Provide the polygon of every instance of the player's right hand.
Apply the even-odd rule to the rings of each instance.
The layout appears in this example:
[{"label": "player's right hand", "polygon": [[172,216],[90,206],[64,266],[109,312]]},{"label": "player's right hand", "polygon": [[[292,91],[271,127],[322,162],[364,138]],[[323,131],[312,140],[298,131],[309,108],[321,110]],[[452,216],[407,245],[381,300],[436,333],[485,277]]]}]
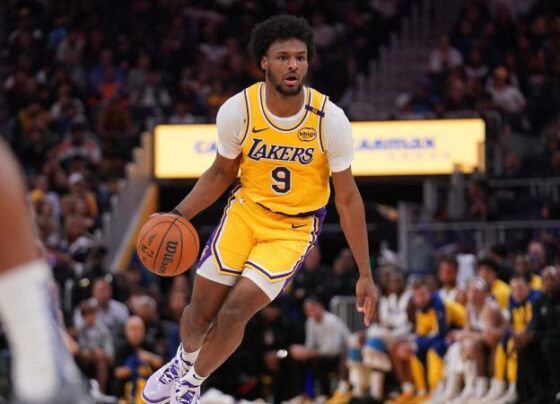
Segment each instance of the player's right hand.
[{"label": "player's right hand", "polygon": [[356,284],[356,308],[358,312],[364,312],[364,322],[365,326],[369,326],[373,320],[375,308],[377,301],[377,292],[374,285],[372,276],[368,274],[369,275],[361,275]]}]

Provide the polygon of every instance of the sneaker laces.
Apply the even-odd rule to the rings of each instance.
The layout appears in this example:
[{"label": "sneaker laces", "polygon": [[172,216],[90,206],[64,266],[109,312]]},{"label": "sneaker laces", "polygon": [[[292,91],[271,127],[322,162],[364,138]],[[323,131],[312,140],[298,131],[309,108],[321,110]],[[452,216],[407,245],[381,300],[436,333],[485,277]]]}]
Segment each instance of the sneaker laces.
[{"label": "sneaker laces", "polygon": [[167,384],[176,380],[186,374],[189,369],[193,364],[183,359],[182,352],[178,353],[179,358],[176,356],[170,361],[168,366],[163,373],[159,380],[163,384]]},{"label": "sneaker laces", "polygon": [[185,380],[179,380],[175,388],[175,392],[177,403],[182,404],[194,404],[197,394],[198,396],[198,391],[197,391],[199,387],[193,385]]},{"label": "sneaker laces", "polygon": [[168,367],[165,370],[159,380],[162,384],[167,384],[176,380],[180,377],[179,372],[179,362],[177,358],[174,358],[170,363]]}]

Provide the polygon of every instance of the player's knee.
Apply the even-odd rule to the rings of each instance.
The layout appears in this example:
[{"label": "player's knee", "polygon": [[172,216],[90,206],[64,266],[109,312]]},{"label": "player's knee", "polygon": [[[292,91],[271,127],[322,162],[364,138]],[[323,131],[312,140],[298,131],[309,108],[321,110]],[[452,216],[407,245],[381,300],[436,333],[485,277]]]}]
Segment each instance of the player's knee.
[{"label": "player's knee", "polygon": [[247,315],[242,308],[238,307],[234,305],[227,305],[229,306],[222,307],[218,313],[217,324],[220,330],[226,330],[239,328],[243,329],[248,321],[249,319]]},{"label": "player's knee", "polygon": [[473,350],[478,354],[484,353],[485,344],[484,340],[475,340],[473,343]]},{"label": "player's knee", "polygon": [[184,309],[189,311],[190,322],[189,326],[198,330],[205,332],[209,329],[214,319],[212,315],[208,313],[203,310],[191,310],[188,308]]}]

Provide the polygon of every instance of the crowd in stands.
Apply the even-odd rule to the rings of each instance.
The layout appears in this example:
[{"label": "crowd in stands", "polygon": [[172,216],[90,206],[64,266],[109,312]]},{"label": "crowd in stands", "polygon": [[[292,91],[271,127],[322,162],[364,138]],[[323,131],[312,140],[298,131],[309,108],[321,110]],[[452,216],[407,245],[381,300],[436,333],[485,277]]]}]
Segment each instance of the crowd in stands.
[{"label": "crowd in stands", "polygon": [[451,31],[441,36],[435,48],[426,57],[429,61],[429,69],[413,90],[397,99],[397,108],[403,113],[428,116],[463,116],[474,111],[488,119],[487,145],[488,155],[495,163],[489,176],[474,175],[459,197],[468,205],[451,217],[446,208],[440,209],[435,216],[436,220],[458,220],[558,219],[558,198],[546,191],[531,193],[529,186],[516,188],[493,184],[491,179],[550,178],[558,177],[560,160],[559,112],[560,106],[560,9],[558,1],[544,0],[514,1],[494,1],[468,0],[462,9]]},{"label": "crowd in stands", "polygon": [[429,70],[412,95],[401,100],[400,109],[418,113],[437,113],[463,111],[477,111],[481,113],[498,110],[507,126],[516,131],[537,134],[556,119],[560,101],[558,93],[560,66],[560,27],[558,23],[560,16],[560,9],[557,2],[546,0],[535,0],[519,2],[469,0],[460,13],[452,31],[441,36],[436,47],[429,56]]},{"label": "crowd in stands", "polygon": [[[296,403],[326,400],[330,404],[348,404],[353,398],[398,403],[477,403],[553,402],[559,400],[560,288],[560,267],[552,265],[559,257],[545,253],[542,243],[533,240],[522,254],[478,255],[458,263],[455,256],[442,256],[427,274],[403,273],[394,262],[375,257],[374,272],[380,295],[374,322],[368,329],[350,320],[347,313],[354,310],[353,303],[339,307],[332,304],[335,296],[352,297],[358,272],[348,249],[342,248],[330,266],[322,259],[320,247],[314,248],[305,260],[303,267],[283,294],[254,317],[248,325],[242,345],[226,363],[208,380],[207,391],[222,402],[238,399]],[[152,276],[134,265],[119,274],[110,273],[101,265],[104,249],[94,249],[87,257],[84,272],[64,297],[75,302],[71,313],[66,313],[66,341],[84,375],[91,379],[99,402],[117,402],[111,397],[120,397],[123,403],[140,403],[140,391],[147,377],[174,354],[179,344],[178,320],[190,297],[191,279],[188,274],[174,278],[164,292]]]},{"label": "crowd in stands", "polygon": [[401,394],[389,401],[393,403],[554,403],[560,400],[560,366],[558,362],[558,350],[560,342],[560,267],[549,265],[556,257],[539,262],[530,259],[528,252],[516,256],[508,255],[500,262],[488,256],[472,261],[472,266],[459,265],[454,257],[441,257],[436,272],[410,279],[406,288],[403,275],[393,267],[382,268],[379,286],[382,291],[376,324],[351,337],[347,359],[350,372],[348,379],[354,388],[350,392],[345,388],[339,391],[338,397],[368,395],[380,401],[387,396],[386,388],[392,384],[384,382],[387,375],[392,383],[399,382]]},{"label": "crowd in stands", "polygon": [[[546,225],[544,221],[558,220],[560,212],[555,156],[558,152],[560,136],[559,116],[560,22],[560,10],[558,1],[534,0],[520,2],[468,0],[462,9],[451,32],[441,37],[435,49],[428,56],[430,69],[413,92],[400,99],[401,111],[434,116],[445,114],[459,116],[466,111],[477,111],[488,120],[487,151],[495,165],[486,173],[476,172],[467,177],[459,173],[452,174],[445,186],[437,191],[436,202],[414,214],[419,229],[411,239],[409,271],[428,274],[434,265],[434,258],[453,251],[461,268],[470,266],[476,253],[491,255],[496,261],[542,269],[545,262],[557,264],[560,241],[557,225]],[[478,230],[436,229],[433,223],[521,221],[519,220],[542,221],[543,226],[506,228],[499,234],[503,245],[485,245],[484,236],[497,233],[487,232],[481,225]],[[497,117],[500,123],[497,127],[492,124]],[[475,275],[471,273],[461,281]]]}]

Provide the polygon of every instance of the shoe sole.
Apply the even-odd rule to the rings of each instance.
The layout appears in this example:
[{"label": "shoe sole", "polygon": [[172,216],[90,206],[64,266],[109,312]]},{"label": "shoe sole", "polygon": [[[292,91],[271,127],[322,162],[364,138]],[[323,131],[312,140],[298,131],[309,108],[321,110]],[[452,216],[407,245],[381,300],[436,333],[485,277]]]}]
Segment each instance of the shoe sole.
[{"label": "shoe sole", "polygon": [[151,404],[164,404],[169,402],[171,397],[167,398],[164,397],[156,399],[151,399],[147,397],[144,393],[144,391],[142,391],[142,395],[141,393],[142,398],[146,403]]}]

